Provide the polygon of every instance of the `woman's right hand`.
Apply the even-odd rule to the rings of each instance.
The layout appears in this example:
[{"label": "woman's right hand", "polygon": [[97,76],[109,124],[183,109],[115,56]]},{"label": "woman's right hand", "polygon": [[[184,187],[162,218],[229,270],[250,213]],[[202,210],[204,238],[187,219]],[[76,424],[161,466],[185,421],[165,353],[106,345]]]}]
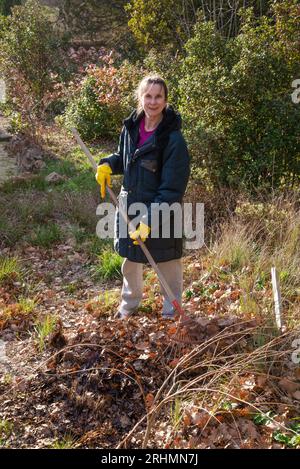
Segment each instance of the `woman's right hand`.
[{"label": "woman's right hand", "polygon": [[100,193],[102,198],[105,198],[106,186],[107,185],[112,188],[111,183],[111,177],[112,171],[110,165],[107,163],[102,163],[104,164],[99,165],[97,169],[97,173],[96,173],[95,177],[97,181],[100,186]]}]

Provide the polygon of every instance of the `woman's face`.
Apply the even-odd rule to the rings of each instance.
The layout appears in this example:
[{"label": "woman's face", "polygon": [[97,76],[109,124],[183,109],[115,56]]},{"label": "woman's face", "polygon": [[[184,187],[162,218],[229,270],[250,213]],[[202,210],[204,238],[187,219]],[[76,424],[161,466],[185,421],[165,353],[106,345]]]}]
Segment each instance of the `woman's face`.
[{"label": "woman's face", "polygon": [[159,84],[150,84],[142,96],[141,101],[144,111],[147,117],[152,119],[157,117],[161,114],[167,103],[165,97],[164,87]]}]

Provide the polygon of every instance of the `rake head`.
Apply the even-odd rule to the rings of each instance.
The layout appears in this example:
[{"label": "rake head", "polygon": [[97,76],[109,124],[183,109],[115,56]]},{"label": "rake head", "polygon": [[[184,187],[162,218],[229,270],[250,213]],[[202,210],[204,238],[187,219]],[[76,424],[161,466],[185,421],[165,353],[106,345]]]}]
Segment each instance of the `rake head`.
[{"label": "rake head", "polygon": [[179,315],[178,321],[174,327],[169,331],[171,339],[176,342],[184,344],[198,344],[203,342],[203,336],[200,329],[198,322],[190,317],[184,313]]}]

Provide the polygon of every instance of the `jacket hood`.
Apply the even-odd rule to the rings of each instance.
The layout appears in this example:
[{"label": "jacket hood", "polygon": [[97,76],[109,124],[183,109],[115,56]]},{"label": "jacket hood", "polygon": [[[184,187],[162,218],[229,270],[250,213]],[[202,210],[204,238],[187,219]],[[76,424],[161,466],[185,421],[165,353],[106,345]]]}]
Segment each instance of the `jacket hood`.
[{"label": "jacket hood", "polygon": [[[172,131],[176,130],[180,130],[182,126],[182,120],[180,114],[169,104],[163,111],[163,118],[156,130],[155,134],[158,146],[163,147],[168,143],[169,135]],[[145,114],[143,110],[140,114],[136,110],[131,113],[129,117],[124,120],[123,122],[125,126],[131,134],[135,134],[134,130],[138,127],[141,120]]]}]

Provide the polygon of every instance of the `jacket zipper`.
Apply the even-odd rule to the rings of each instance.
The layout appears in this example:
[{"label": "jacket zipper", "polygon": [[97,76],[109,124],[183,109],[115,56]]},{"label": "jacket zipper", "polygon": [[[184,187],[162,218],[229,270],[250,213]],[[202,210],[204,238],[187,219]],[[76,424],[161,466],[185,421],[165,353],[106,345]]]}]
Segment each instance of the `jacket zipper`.
[{"label": "jacket zipper", "polygon": [[141,146],[141,147],[136,149],[133,155],[132,160],[134,161],[139,157],[144,154],[156,148],[156,140],[154,136],[154,140],[152,143],[145,145]]}]

